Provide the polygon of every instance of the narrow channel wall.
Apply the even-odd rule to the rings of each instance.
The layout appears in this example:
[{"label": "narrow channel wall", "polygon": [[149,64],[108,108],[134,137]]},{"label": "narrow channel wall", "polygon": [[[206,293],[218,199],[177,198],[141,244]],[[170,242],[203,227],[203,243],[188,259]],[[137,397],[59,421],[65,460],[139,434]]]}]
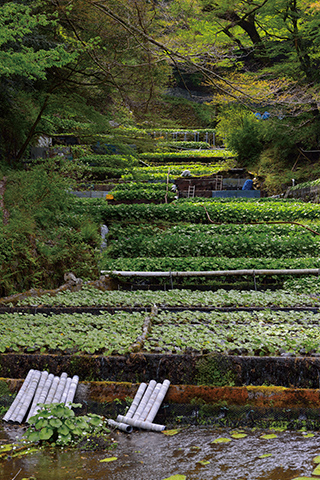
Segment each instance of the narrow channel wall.
[{"label": "narrow channel wall", "polygon": [[48,370],[55,372],[59,377],[65,370],[71,376],[78,375],[81,380],[103,380],[113,382],[147,383],[154,378],[161,382],[168,378],[174,385],[208,385],[223,386],[270,385],[300,388],[320,388],[320,357],[253,357],[217,355],[137,354],[107,357],[103,356],[85,355],[81,356],[63,355],[0,354],[0,376],[8,378],[25,378],[30,369]]}]

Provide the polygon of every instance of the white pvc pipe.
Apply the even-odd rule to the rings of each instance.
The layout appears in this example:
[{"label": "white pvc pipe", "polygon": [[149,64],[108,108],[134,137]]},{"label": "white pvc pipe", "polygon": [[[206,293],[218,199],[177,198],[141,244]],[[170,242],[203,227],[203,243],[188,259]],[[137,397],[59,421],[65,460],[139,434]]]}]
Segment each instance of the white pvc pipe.
[{"label": "white pvc pipe", "polygon": [[319,269],[269,269],[253,270],[245,269],[243,270],[210,271],[187,271],[183,272],[179,271],[161,271],[157,272],[143,271],[128,271],[106,270],[101,270],[101,275],[114,275],[132,277],[193,277],[191,276],[198,277],[222,276],[257,275],[294,275],[298,274],[313,275],[319,275]]},{"label": "white pvc pipe", "polygon": [[[41,392],[39,399],[38,404],[44,404],[46,400],[47,396],[51,386],[54,379],[54,375],[53,374],[49,374],[46,381],[44,386]],[[36,406],[33,414],[34,416],[40,410],[40,406]]]},{"label": "white pvc pipe", "polygon": [[115,421],[111,419],[107,419],[106,421],[108,425],[109,425],[127,433],[131,433],[133,431],[133,427],[130,425],[124,423],[120,423]]},{"label": "white pvc pipe", "polygon": [[6,413],[3,418],[4,421],[8,422],[13,414],[14,414],[16,408],[17,408],[23,397],[25,392],[27,389],[32,379],[34,372],[32,368],[28,373],[26,378],[23,383],[23,384],[16,397],[11,405],[9,409]]},{"label": "white pvc pipe", "polygon": [[61,398],[63,394],[67,379],[67,373],[63,372],[60,377],[60,380],[57,387],[52,403],[61,403]]},{"label": "white pvc pipe", "polygon": [[76,375],[74,375],[71,381],[70,388],[69,388],[65,404],[67,407],[71,408],[70,404],[72,403],[75,395],[79,380],[79,377]]},{"label": "white pvc pipe", "polygon": [[126,423],[134,427],[152,431],[162,431],[166,429],[165,425],[154,424],[150,422],[143,421],[138,419],[123,417],[125,416],[118,415],[117,420],[118,422],[122,423]]},{"label": "white pvc pipe", "polygon": [[47,405],[52,403],[56,390],[59,383],[60,379],[58,376],[54,376],[54,377],[46,399],[44,403]]},{"label": "white pvc pipe", "polygon": [[61,403],[65,404],[67,397],[71,382],[71,378],[69,377],[68,377],[65,385],[64,390],[61,397],[60,402]]},{"label": "white pvc pipe", "polygon": [[166,394],[170,384],[170,380],[164,380],[157,397],[154,402],[153,405],[146,418],[146,422],[153,422],[153,421],[157,414],[163,400]]},{"label": "white pvc pipe", "polygon": [[150,397],[148,402],[140,417],[140,420],[145,421],[148,415],[148,414],[152,407],[157,397],[162,385],[161,383],[157,383],[156,386],[153,391],[151,396]]},{"label": "white pvc pipe", "polygon": [[129,418],[132,418],[138,406],[145,391],[147,387],[147,384],[145,383],[141,383],[136,394],[132,403],[130,407],[125,416]]},{"label": "white pvc pipe", "polygon": [[151,380],[144,394],[136,411],[133,416],[134,419],[137,420],[140,418],[151,396],[153,391],[156,386],[156,382],[155,380]]},{"label": "white pvc pipe", "polygon": [[29,413],[27,417],[26,422],[28,422],[29,418],[31,418],[34,414],[35,409],[38,405],[40,396],[43,389],[46,381],[49,375],[47,371],[43,371],[40,378],[37,390],[36,390],[35,394]]},{"label": "white pvc pipe", "polygon": [[22,422],[32,401],[38,386],[38,385],[41,375],[40,371],[35,371],[29,386],[25,395],[23,398],[22,402],[20,404],[20,408],[15,410],[13,417],[11,417],[11,421],[16,421],[14,422],[20,423]]}]

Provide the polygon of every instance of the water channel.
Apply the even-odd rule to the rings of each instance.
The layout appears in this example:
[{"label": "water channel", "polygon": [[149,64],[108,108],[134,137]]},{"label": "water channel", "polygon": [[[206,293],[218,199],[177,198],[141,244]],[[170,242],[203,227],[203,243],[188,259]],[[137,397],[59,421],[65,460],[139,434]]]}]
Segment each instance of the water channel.
[{"label": "water channel", "polygon": [[[20,480],[24,479],[49,480],[162,480],[174,475],[185,475],[187,480],[292,480],[298,477],[311,477],[317,479],[312,473],[316,466],[313,460],[320,452],[320,432],[312,432],[313,436],[306,432],[286,431],[274,432],[248,429],[241,431],[248,436],[241,438],[233,438],[234,431],[230,429],[220,429],[209,427],[184,427],[176,435],[167,436],[162,433],[135,431],[131,434],[114,431],[113,435],[118,444],[115,450],[94,452],[70,449],[56,449],[42,450],[15,458],[0,461],[0,480]],[[19,432],[16,428],[4,426],[0,433],[0,444],[13,442]],[[211,443],[218,438],[229,438],[227,443]],[[100,462],[107,457],[118,457],[113,462]],[[262,438],[263,434],[274,433],[276,438]]]}]

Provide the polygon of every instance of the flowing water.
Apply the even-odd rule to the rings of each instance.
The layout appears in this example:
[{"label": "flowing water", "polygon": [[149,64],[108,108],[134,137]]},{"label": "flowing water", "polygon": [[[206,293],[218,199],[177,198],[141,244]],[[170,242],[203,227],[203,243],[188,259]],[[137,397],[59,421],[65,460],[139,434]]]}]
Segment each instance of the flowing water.
[{"label": "flowing water", "polygon": [[[53,449],[0,461],[0,480],[20,480],[31,477],[37,480],[147,480],[161,480],[174,475],[185,475],[188,480],[291,480],[300,476],[311,476],[316,465],[312,461],[320,452],[320,432],[313,432],[315,436],[309,436],[300,432],[276,432],[277,438],[264,439],[260,436],[271,432],[246,430],[246,438],[232,438],[233,431],[229,429],[219,429],[199,427],[183,428],[177,435],[169,436],[159,433],[136,431],[131,434],[116,432],[112,433],[118,444],[116,449],[105,452],[92,452],[67,449],[63,450]],[[0,433],[0,444],[14,441],[18,430],[11,427],[5,427]],[[210,443],[214,440],[223,437],[232,439],[227,443]],[[118,458],[114,461],[106,463],[99,461],[114,456]]]}]

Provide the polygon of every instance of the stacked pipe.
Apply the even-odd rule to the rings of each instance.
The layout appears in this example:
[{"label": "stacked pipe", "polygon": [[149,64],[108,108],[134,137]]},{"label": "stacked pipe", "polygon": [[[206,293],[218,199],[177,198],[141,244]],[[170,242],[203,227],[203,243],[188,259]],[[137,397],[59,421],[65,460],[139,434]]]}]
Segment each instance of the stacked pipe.
[{"label": "stacked pipe", "polygon": [[162,431],[165,429],[165,425],[161,425],[152,423],[157,413],[166,394],[170,384],[170,380],[164,380],[163,384],[158,383],[154,380],[150,380],[148,387],[145,383],[141,383],[131,406],[125,416],[119,414],[116,421],[120,424],[125,424],[142,429],[154,431]]},{"label": "stacked pipe", "polygon": [[60,377],[56,376],[45,371],[43,372],[31,369],[28,373],[26,378],[14,401],[3,418],[4,421],[11,422],[22,423],[27,415],[26,422],[39,411],[39,404],[63,403],[71,408],[70,405],[74,398],[79,379],[76,374],[71,380],[64,371]]}]

